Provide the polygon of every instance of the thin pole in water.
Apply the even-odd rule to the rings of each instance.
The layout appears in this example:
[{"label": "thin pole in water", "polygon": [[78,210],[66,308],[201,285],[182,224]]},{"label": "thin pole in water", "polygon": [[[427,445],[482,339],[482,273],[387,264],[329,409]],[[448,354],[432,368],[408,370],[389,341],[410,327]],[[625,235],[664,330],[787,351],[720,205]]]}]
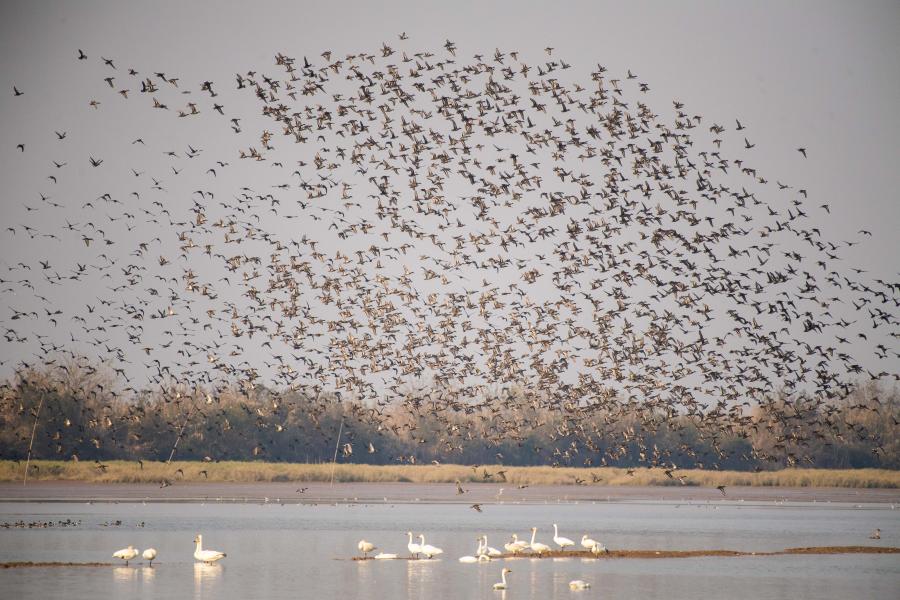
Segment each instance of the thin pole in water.
[{"label": "thin pole in water", "polygon": [[27,484],[27,478],[30,464],[30,460],[32,453],[32,449],[39,417],[44,399],[44,393],[41,393],[40,402],[36,414],[28,450],[25,473],[23,480],[23,486]]},{"label": "thin pole in water", "polygon": [[330,487],[333,487],[335,467],[336,463],[336,459],[338,451],[340,439],[341,438],[343,423],[343,418],[340,423],[339,434],[337,438],[335,450],[332,465],[331,476]]}]

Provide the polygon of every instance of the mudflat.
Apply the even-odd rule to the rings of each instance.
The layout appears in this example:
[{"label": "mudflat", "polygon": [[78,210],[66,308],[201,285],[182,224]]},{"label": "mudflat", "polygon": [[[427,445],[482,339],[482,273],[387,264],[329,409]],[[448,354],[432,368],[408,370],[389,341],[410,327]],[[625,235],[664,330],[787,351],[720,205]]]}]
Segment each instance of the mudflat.
[{"label": "mudflat", "polygon": [[207,483],[187,482],[161,487],[157,484],[137,483],[92,483],[68,481],[34,481],[24,485],[20,482],[0,482],[0,501],[79,502],[83,501],[160,502],[203,502],[207,501],[258,502],[417,503],[470,503],[619,502],[781,502],[883,504],[900,504],[900,488],[840,488],[728,486],[724,495],[718,489],[693,486],[531,486],[521,489],[514,485],[472,483],[465,485],[465,494],[458,494],[454,483],[375,483],[273,482],[243,483],[213,482]]}]

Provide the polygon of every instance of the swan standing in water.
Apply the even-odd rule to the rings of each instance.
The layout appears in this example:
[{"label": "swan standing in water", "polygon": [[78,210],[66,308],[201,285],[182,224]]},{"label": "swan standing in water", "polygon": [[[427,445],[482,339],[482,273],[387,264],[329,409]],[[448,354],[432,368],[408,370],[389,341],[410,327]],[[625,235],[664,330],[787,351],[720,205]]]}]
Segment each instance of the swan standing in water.
[{"label": "swan standing in water", "polygon": [[361,540],[358,544],[358,550],[364,553],[364,559],[368,553],[373,551],[377,547],[373,544],[365,540]]},{"label": "swan standing in water", "polygon": [[139,550],[134,548],[131,544],[127,548],[121,549],[113,553],[113,557],[125,560],[126,567],[128,566],[128,562],[133,559],[139,554]]},{"label": "swan standing in water", "polygon": [[420,552],[430,559],[437,555],[442,554],[443,550],[439,548],[425,543],[425,539],[423,534],[419,534],[420,544]]},{"label": "swan standing in water", "polygon": [[557,524],[554,524],[554,535],[553,539],[556,544],[563,550],[570,546],[574,546],[575,542],[568,538],[559,536]]},{"label": "swan standing in water", "polygon": [[196,548],[193,556],[196,560],[207,564],[211,564],[224,558],[227,556],[225,553],[213,550],[204,550],[202,546],[202,535],[198,533],[194,540]]},{"label": "swan standing in water", "polygon": [[144,559],[149,561],[149,564],[152,568],[152,562],[157,556],[157,550],[153,548],[149,548],[144,551],[142,555]]},{"label": "swan standing in water", "polygon": [[507,585],[506,574],[513,572],[508,568],[504,568],[501,572],[501,582],[493,584],[493,590],[507,590]]},{"label": "swan standing in water", "polygon": [[418,558],[418,556],[421,552],[421,544],[413,543],[413,536],[412,532],[408,531],[407,533],[409,542],[407,546],[410,553],[410,557],[413,558],[413,557]]},{"label": "swan standing in water", "polygon": [[536,542],[535,540],[537,528],[533,526],[532,531],[532,537],[529,546],[532,552],[534,552],[540,555],[551,551],[552,550],[549,546],[539,542]]}]

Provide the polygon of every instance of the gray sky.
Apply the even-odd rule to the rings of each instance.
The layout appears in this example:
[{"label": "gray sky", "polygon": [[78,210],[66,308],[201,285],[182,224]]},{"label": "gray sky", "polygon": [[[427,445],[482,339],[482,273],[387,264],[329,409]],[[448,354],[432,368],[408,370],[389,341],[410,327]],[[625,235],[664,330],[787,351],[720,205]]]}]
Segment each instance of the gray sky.
[{"label": "gray sky", "polygon": [[[900,105],[900,6],[895,2],[769,2],[732,4],[708,2],[558,3],[495,2],[411,3],[335,2],[227,4],[216,2],[12,2],[0,7],[0,67],[6,91],[0,97],[0,154],[5,191],[0,220],[4,224],[28,222],[42,192],[65,204],[68,218],[78,219],[78,206],[106,191],[125,198],[132,183],[127,169],[140,165],[151,173],[171,168],[159,148],[183,151],[189,143],[204,140],[203,159],[236,161],[234,154],[215,155],[218,146],[235,145],[228,132],[193,124],[169,128],[146,110],[139,111],[107,94],[99,111],[90,109],[87,100],[105,93],[99,56],[115,59],[120,82],[130,65],[145,74],[162,70],[198,95],[200,81],[215,80],[218,90],[232,91],[235,73],[271,67],[275,53],[314,59],[325,49],[340,55],[365,50],[373,53],[385,42],[396,46],[399,32],[409,34],[408,47],[439,52],[448,38],[457,44],[460,56],[517,50],[539,63],[547,46],[574,67],[570,77],[584,81],[599,62],[622,79],[629,69],[652,88],[645,100],[657,111],[670,110],[674,99],[684,102],[689,112],[730,127],[738,117],[759,149],[753,161],[767,176],[808,189],[811,205],[828,204],[831,217],[818,211],[810,218],[828,240],[858,239],[857,230],[869,230],[874,235],[844,252],[843,266],[867,269],[870,277],[896,281],[900,242],[900,210],[898,206],[900,118],[895,108]],[[22,232],[0,235],[0,248],[7,265],[44,259],[56,264],[83,250],[62,244],[22,244]],[[99,191],[83,180],[92,172],[85,155],[102,157],[110,168],[106,188]],[[49,160],[66,161],[73,179],[54,188],[45,178],[56,171]],[[2,295],[4,307],[23,311],[31,301],[23,289]],[[58,305],[91,303],[90,289],[52,299]],[[228,96],[230,114],[246,114],[254,109],[251,101]],[[144,136],[154,153],[153,157],[121,142]],[[0,352],[0,360],[19,361],[22,348],[12,343]],[[207,179],[178,182],[185,194],[207,184]],[[0,324],[29,330],[4,310]],[[68,131],[67,146],[59,146],[52,131]],[[90,56],[86,66],[74,59],[80,47]],[[809,159],[800,161],[796,148],[806,147]],[[26,143],[26,153],[16,150],[17,143]],[[13,85],[26,95],[13,96]],[[260,187],[274,183],[256,179]]]}]

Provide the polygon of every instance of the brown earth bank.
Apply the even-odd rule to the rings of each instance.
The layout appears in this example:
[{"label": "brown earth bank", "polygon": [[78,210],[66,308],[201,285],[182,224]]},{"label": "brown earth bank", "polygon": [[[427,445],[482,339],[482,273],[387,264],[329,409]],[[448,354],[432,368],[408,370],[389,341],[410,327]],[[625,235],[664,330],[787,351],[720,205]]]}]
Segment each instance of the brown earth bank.
[{"label": "brown earth bank", "polygon": [[878,504],[900,503],[900,490],[893,488],[836,488],[727,486],[724,496],[717,488],[642,486],[575,486],[567,485],[531,486],[520,490],[515,484],[467,483],[463,494],[458,494],[455,483],[375,483],[275,482],[240,483],[212,482],[175,482],[165,487],[152,483],[117,484],[68,481],[30,481],[25,485],[20,482],[0,482],[0,501],[75,502],[217,502],[338,503],[479,503],[487,510],[498,504],[561,502],[656,502],[689,503],[721,502],[732,503],[779,503],[784,502]]},{"label": "brown earth bank", "polygon": [[37,567],[102,567],[117,566],[117,563],[110,563],[90,562],[86,563],[64,562],[12,562],[0,563],[0,569],[22,568]]}]

